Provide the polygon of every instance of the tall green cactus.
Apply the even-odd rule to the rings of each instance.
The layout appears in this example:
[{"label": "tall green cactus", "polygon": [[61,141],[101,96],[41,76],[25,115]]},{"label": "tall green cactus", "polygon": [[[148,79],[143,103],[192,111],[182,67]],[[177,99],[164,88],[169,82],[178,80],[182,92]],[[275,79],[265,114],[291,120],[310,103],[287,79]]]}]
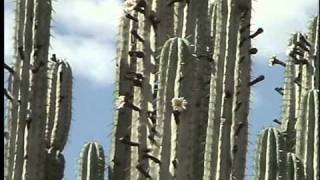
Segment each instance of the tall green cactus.
[{"label": "tall green cactus", "polygon": [[49,62],[48,53],[50,37],[50,27],[52,6],[50,0],[18,0],[16,6],[15,51],[15,65],[10,72],[13,74],[12,88],[10,94],[11,106],[9,120],[9,141],[7,163],[7,180],[44,180],[42,179],[54,180],[63,179],[64,159],[62,152],[66,143],[71,122],[72,78],[71,68],[68,63],[56,59],[55,55],[51,58],[52,62]]},{"label": "tall green cactus", "polygon": [[117,56],[116,104],[114,131],[110,160],[109,173],[111,179],[146,179],[150,178],[162,180],[173,179],[244,179],[247,142],[247,122],[249,103],[250,86],[262,80],[262,76],[250,82],[250,55],[257,53],[256,49],[251,47],[250,39],[261,33],[261,28],[255,34],[250,34],[251,0],[236,1],[232,0],[219,0],[212,2],[207,0],[169,1],[154,0],[150,1],[140,0],[127,0],[125,4],[127,12],[122,18],[121,22]]},{"label": "tall green cactus", "polygon": [[81,152],[80,159],[79,169],[79,173],[77,179],[80,180],[103,180],[104,178],[105,158],[103,148],[101,145],[96,142],[91,142],[93,143],[89,143],[85,144]]},{"label": "tall green cactus", "polygon": [[[319,108],[319,60],[319,17],[315,17],[312,21],[310,28],[310,32],[306,35],[301,33],[295,33],[291,39],[289,45],[288,54],[288,61],[285,63],[273,57],[270,61],[271,65],[278,64],[286,67],[285,74],[285,82],[282,94],[283,94],[282,117],[282,122],[277,122],[282,125],[276,130],[283,138],[284,148],[276,149],[274,153],[286,153],[287,158],[271,157],[265,153],[266,149],[276,148],[276,145],[270,145],[265,139],[265,135],[260,137],[257,154],[256,171],[256,179],[260,179],[266,177],[273,177],[273,179],[296,179],[307,180],[312,179],[316,180],[319,179]],[[281,173],[283,169],[278,167],[269,172],[264,164],[268,161],[278,161],[285,162],[282,166],[286,168],[286,174]]]}]

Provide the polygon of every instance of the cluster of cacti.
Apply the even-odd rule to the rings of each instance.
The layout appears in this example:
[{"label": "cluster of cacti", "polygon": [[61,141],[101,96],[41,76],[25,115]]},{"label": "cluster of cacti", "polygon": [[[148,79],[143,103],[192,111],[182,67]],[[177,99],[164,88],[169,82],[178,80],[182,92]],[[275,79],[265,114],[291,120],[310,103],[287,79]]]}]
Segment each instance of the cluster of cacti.
[{"label": "cluster of cacti", "polygon": [[158,0],[127,0],[125,4],[126,11],[121,20],[117,53],[116,90],[116,108],[114,122],[113,139],[110,158],[109,173],[110,179],[181,179],[244,179],[247,143],[249,101],[250,87],[265,78],[261,76],[250,82],[251,55],[257,53],[257,49],[251,47],[251,39],[264,31],[260,28],[254,33],[250,35],[251,0],[217,0],[213,1],[205,0],[168,1]]},{"label": "cluster of cacti", "polygon": [[319,32],[319,17],[315,17],[312,21],[309,34],[295,33],[290,40],[289,48],[287,53],[288,59],[285,63],[274,57],[270,60],[271,65],[278,64],[285,67],[285,77],[284,88],[275,88],[283,97],[282,114],[281,121],[273,120],[281,126],[277,128],[266,128],[262,133],[258,145],[256,164],[256,180],[265,179],[304,180],[319,180],[319,88]]},{"label": "cluster of cacti", "polygon": [[6,179],[9,180],[55,180],[62,179],[64,167],[64,159],[62,152],[67,141],[69,131],[71,122],[72,90],[72,73],[69,64],[56,59],[54,54],[49,62],[48,55],[50,33],[51,11],[52,11],[51,0],[17,0],[15,12],[16,18],[14,43],[15,57],[14,67],[12,68],[8,65],[4,65],[12,77],[12,82],[8,84],[9,88],[5,90],[5,96],[10,100],[8,123],[8,143],[6,147],[7,154],[6,165]]},{"label": "cluster of cacti", "polygon": [[104,180],[105,160],[104,152],[102,146],[96,142],[91,142],[93,143],[89,143],[85,144],[81,152],[79,166],[80,164],[79,169],[78,180]]}]

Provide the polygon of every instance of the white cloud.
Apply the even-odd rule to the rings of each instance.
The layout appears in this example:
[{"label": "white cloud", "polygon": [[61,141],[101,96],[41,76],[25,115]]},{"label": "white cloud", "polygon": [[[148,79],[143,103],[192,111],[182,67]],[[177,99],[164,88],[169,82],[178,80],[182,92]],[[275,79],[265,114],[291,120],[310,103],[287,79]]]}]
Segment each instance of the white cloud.
[{"label": "white cloud", "polygon": [[256,39],[253,43],[259,50],[259,54],[265,57],[271,56],[274,54],[278,55],[285,52],[286,47],[291,33],[298,31],[306,31],[309,23],[312,17],[318,14],[318,0],[257,0],[253,2],[253,20],[252,18],[253,26],[253,30],[258,27],[262,27],[264,29],[264,33],[256,38]]}]

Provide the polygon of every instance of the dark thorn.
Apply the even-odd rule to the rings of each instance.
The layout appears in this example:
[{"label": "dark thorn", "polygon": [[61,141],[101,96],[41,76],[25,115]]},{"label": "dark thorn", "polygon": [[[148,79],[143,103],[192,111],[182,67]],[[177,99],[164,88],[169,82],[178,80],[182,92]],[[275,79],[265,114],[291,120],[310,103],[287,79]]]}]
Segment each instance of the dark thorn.
[{"label": "dark thorn", "polygon": [[259,28],[256,30],[257,31],[248,37],[252,39],[254,38],[260,34],[263,33],[263,29],[262,28]]},{"label": "dark thorn", "polygon": [[143,165],[138,164],[136,167],[141,174],[142,174],[147,178],[151,178],[151,177],[148,173],[142,166]]},{"label": "dark thorn", "polygon": [[139,144],[140,143],[130,141],[129,139],[130,139],[128,135],[125,136],[120,138],[119,137],[119,141],[124,144],[131,146],[137,146],[138,148]]},{"label": "dark thorn", "polygon": [[13,97],[11,93],[5,88],[4,89],[4,93],[5,97],[11,101],[13,101],[14,98]]},{"label": "dark thorn", "polygon": [[158,164],[161,164],[161,161],[155,157],[151,155],[147,154],[143,154],[142,157],[143,159],[147,159],[147,158],[152,160],[153,161]]},{"label": "dark thorn", "polygon": [[135,17],[128,13],[124,16],[127,18],[132,20],[136,22],[138,22],[138,18]]},{"label": "dark thorn", "polygon": [[9,138],[9,132],[5,131],[4,132],[4,138],[7,139]]},{"label": "dark thorn", "polygon": [[277,87],[274,89],[274,90],[278,92],[280,95],[284,95],[283,90],[285,89]]},{"label": "dark thorn", "polygon": [[144,39],[138,34],[137,30],[131,30],[131,34],[137,39],[142,42],[144,42]]},{"label": "dark thorn", "polygon": [[56,57],[56,54],[52,54],[52,58],[51,56],[50,60],[56,63],[58,63],[58,61]]},{"label": "dark thorn", "polygon": [[174,168],[176,169],[178,164],[178,160],[176,159],[175,158],[172,162]]},{"label": "dark thorn", "polygon": [[153,150],[149,148],[144,148],[146,149],[141,150],[142,152],[147,153],[151,152]]},{"label": "dark thorn", "polygon": [[148,135],[148,138],[152,144],[156,144],[156,140],[155,140],[153,135]]},{"label": "dark thorn", "polygon": [[241,56],[239,62],[239,64],[242,63],[245,58],[245,56]]},{"label": "dark thorn", "polygon": [[285,63],[282,61],[276,58],[276,56],[272,56],[274,57],[271,57],[269,61],[269,65],[273,66],[273,65],[277,64],[282,66],[285,67],[286,67],[286,63]]},{"label": "dark thorn", "polygon": [[278,120],[278,119],[275,119],[272,121],[280,125],[283,124],[279,121]]},{"label": "dark thorn", "polygon": [[309,63],[308,62],[306,59],[299,59],[301,60],[294,59],[293,63],[294,61],[294,64],[304,65]]},{"label": "dark thorn", "polygon": [[240,122],[242,123],[239,123],[239,125],[235,132],[235,136],[239,136],[237,135],[239,134],[241,129],[244,127],[244,123]]},{"label": "dark thorn", "polygon": [[243,102],[237,102],[235,109],[235,111],[239,111],[237,110],[241,107],[242,103]]},{"label": "dark thorn", "polygon": [[232,153],[235,154],[238,150],[238,146],[236,145],[234,145],[232,149]]},{"label": "dark thorn", "polygon": [[173,111],[174,119],[177,125],[179,124],[180,119],[179,115],[180,117],[180,112],[178,111]]},{"label": "dark thorn", "polygon": [[301,48],[301,49],[305,51],[310,52],[310,48],[309,50],[302,42],[297,42],[296,45]]},{"label": "dark thorn", "polygon": [[299,41],[300,40],[305,44],[310,47],[311,47],[311,45],[307,39],[302,35],[304,34],[299,33],[298,36]]},{"label": "dark thorn", "polygon": [[155,111],[148,111],[147,114],[148,112],[148,117],[154,125],[155,123],[156,125],[156,115]]},{"label": "dark thorn", "polygon": [[225,91],[225,98],[231,98],[232,96],[231,92],[229,91]]},{"label": "dark thorn", "polygon": [[24,60],[25,58],[24,53],[23,46],[19,46],[18,48],[18,52],[21,59]]},{"label": "dark thorn", "polygon": [[140,108],[132,104],[129,104],[129,107],[136,111],[140,112],[141,111]]},{"label": "dark thorn", "polygon": [[4,64],[4,68],[9,72],[12,74],[16,73],[15,72],[14,69],[5,63]]},{"label": "dark thorn", "polygon": [[134,57],[140,58],[144,58],[144,52],[140,51],[130,51],[128,52],[129,56]]},{"label": "dark thorn", "polygon": [[259,82],[264,80],[265,79],[264,75],[261,75],[259,76],[255,79],[249,83],[249,86],[251,86]]},{"label": "dark thorn", "polygon": [[251,48],[248,53],[251,54],[256,54],[258,51],[258,49],[256,48]]}]

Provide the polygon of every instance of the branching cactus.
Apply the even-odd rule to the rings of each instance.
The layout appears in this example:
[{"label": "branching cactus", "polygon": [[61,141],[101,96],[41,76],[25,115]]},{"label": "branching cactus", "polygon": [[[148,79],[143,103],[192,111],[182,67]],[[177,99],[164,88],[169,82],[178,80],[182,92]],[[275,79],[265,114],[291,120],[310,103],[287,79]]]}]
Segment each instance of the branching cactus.
[{"label": "branching cactus", "polygon": [[[266,129],[260,138],[258,146],[256,168],[256,179],[260,179],[266,177],[272,177],[272,179],[295,179],[308,180],[310,179],[319,180],[319,103],[319,28],[319,17],[315,17],[311,23],[309,34],[295,33],[290,40],[289,46],[287,54],[288,58],[288,62],[283,62],[275,57],[270,60],[271,65],[278,64],[285,67],[285,83],[283,89],[275,88],[283,96],[282,115],[282,121],[273,120],[281,126],[276,130],[283,138],[284,148],[279,149],[275,149],[275,153],[287,153],[286,161],[282,158],[276,157],[271,158],[267,152],[266,154],[266,149],[270,149],[270,145],[266,137]],[[269,158],[270,161],[279,161],[283,162],[287,172],[285,176],[282,174],[283,169],[279,168],[273,168],[272,171],[268,170],[266,164]]]},{"label": "branching cactus", "polygon": [[214,1],[203,0],[173,1],[151,0],[126,0],[125,5],[125,13],[121,19],[117,54],[116,105],[112,145],[109,168],[109,178],[114,179],[153,179],[158,180],[179,179],[244,179],[247,144],[247,136],[250,87],[265,78],[260,76],[254,80],[250,80],[251,55],[257,54],[257,49],[251,47],[251,40],[264,31],[260,28],[254,33],[250,35],[251,0],[220,0]]},{"label": "branching cactus", "polygon": [[72,75],[71,68],[68,63],[56,59],[55,54],[49,62],[48,51],[50,42],[50,27],[52,6],[50,0],[18,0],[16,3],[16,19],[14,48],[15,52],[15,60],[14,67],[5,66],[12,77],[12,84],[8,90],[5,90],[5,94],[10,101],[10,115],[8,121],[8,139],[7,174],[7,180],[42,180],[44,179],[53,180],[63,179],[64,159],[62,152],[66,143],[71,122],[72,88]]},{"label": "branching cactus", "polygon": [[85,144],[81,152],[80,159],[79,169],[78,180],[104,180],[105,159],[103,148],[101,145],[96,142],[91,142],[93,143],[89,143]]}]

